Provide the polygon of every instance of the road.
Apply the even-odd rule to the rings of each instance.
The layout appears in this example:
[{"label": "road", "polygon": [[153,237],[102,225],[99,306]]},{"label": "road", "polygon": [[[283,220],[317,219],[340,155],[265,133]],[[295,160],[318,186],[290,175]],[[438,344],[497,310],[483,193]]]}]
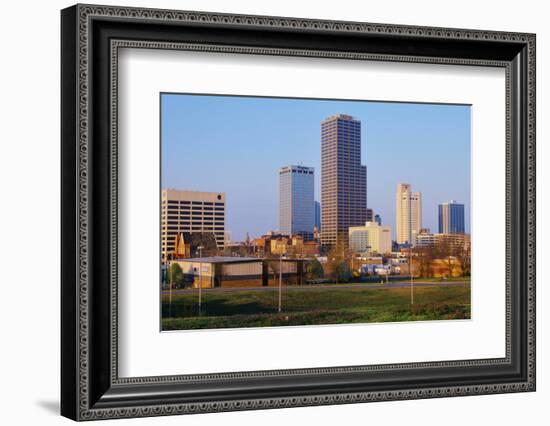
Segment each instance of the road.
[{"label": "road", "polygon": [[[346,289],[378,289],[401,288],[410,288],[410,281],[401,281],[399,282],[393,282],[382,284],[363,283],[345,284],[323,284],[296,286],[284,286],[283,289],[285,292],[292,291],[307,291],[317,289],[323,290]],[[243,291],[275,291],[279,288],[276,286],[271,286],[267,287],[239,287],[237,288],[225,287],[202,289],[202,292],[206,292],[227,293]],[[444,287],[465,286],[471,283],[468,281],[434,282],[415,280],[413,283],[414,287]],[[190,294],[198,292],[198,289],[174,289],[171,294]],[[163,290],[163,294],[169,295],[170,290]]]}]

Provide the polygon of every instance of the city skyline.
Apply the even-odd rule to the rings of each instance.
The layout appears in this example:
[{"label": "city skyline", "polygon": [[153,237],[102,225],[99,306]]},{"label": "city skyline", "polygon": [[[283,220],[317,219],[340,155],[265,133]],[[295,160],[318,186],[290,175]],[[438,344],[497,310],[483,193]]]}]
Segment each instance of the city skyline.
[{"label": "city skyline", "polygon": [[[259,235],[278,228],[278,169],[289,164],[299,164],[319,170],[321,145],[320,123],[328,117],[339,113],[353,116],[361,121],[361,164],[368,166],[368,206],[389,225],[395,224],[395,184],[406,181],[423,194],[423,226],[435,231],[438,227],[438,204],[449,199],[459,199],[465,206],[465,229],[469,232],[470,167],[470,110],[468,106],[320,100],[184,95],[162,94],[162,187],[201,191],[218,191],[227,193],[227,208],[226,229],[232,233],[234,240],[243,240],[246,234]],[[315,201],[320,201],[320,173],[315,173]]]}]

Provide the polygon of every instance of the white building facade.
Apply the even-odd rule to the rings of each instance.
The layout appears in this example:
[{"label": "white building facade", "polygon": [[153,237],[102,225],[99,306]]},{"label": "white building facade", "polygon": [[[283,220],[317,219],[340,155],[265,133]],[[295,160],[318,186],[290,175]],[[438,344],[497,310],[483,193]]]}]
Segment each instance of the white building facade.
[{"label": "white building facade", "polygon": [[225,244],[225,216],[226,200],[225,193],[192,191],[171,189],[162,189],[161,194],[161,255],[163,263],[167,260],[168,254],[174,252],[176,235],[183,233],[212,233],[215,237],[217,248],[222,249]]},{"label": "white building facade", "polygon": [[382,226],[375,222],[366,222],[364,226],[350,227],[348,232],[350,249],[356,253],[377,253],[381,254],[390,253],[392,250],[391,226]]},{"label": "white building facade", "polygon": [[415,245],[416,241],[416,237],[419,233],[422,227],[422,196],[421,192],[412,192],[412,188],[410,184],[404,183],[397,184],[396,199],[396,240],[398,244],[402,244],[407,243]]}]

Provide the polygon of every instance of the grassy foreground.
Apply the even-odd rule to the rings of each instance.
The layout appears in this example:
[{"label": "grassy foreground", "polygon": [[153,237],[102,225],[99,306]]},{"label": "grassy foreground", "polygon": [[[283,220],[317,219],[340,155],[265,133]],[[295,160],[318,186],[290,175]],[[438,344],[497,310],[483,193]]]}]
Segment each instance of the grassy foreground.
[{"label": "grassy foreground", "polygon": [[277,312],[278,300],[278,289],[269,289],[262,291],[202,292],[202,313],[198,316],[197,293],[193,292],[173,295],[171,308],[168,302],[168,296],[163,296],[162,311],[162,330],[172,330],[280,326],[409,321],[432,320],[470,319],[470,285],[448,287],[419,287],[414,290],[414,305],[410,305],[410,290],[405,288],[371,289],[365,288],[325,289],[283,290],[281,314]]}]

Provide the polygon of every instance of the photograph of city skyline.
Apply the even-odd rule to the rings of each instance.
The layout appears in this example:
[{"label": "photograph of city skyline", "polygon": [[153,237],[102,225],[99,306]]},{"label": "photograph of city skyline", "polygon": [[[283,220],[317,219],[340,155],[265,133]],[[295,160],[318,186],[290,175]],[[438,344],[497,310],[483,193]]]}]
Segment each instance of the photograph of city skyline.
[{"label": "photograph of city skyline", "polygon": [[470,319],[470,201],[471,109],[469,105],[161,93],[161,153],[160,293],[162,331],[201,329]]}]

